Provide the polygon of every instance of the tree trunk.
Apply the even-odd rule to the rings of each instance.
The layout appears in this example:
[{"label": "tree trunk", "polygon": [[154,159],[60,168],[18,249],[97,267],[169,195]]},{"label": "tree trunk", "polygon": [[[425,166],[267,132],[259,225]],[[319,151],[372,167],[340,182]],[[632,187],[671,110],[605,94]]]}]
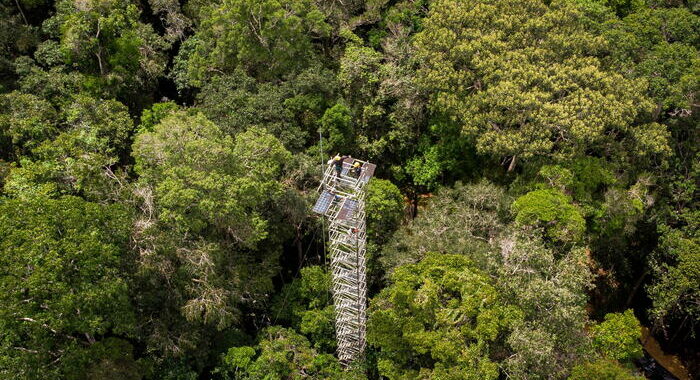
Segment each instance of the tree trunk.
[{"label": "tree trunk", "polygon": [[29,25],[28,21],[24,13],[18,0],[15,0],[15,3],[24,22],[27,26]]},{"label": "tree trunk", "polygon": [[508,168],[507,171],[510,172],[514,169],[516,164],[516,160],[517,156],[515,155],[514,155],[511,160]]}]

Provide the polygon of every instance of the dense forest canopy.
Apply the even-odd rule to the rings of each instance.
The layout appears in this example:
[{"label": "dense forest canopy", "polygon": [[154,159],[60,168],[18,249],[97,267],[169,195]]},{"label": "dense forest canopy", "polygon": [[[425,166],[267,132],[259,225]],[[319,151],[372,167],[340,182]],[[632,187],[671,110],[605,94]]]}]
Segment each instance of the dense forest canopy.
[{"label": "dense forest canopy", "polygon": [[[700,372],[700,75],[700,2],[687,0],[0,0],[0,377],[4,379],[402,379],[641,379],[642,325],[696,377]],[[369,306],[366,354],[346,369],[335,356],[334,314],[322,221],[310,212],[325,161],[337,153],[359,157],[379,165],[366,191]]]}]

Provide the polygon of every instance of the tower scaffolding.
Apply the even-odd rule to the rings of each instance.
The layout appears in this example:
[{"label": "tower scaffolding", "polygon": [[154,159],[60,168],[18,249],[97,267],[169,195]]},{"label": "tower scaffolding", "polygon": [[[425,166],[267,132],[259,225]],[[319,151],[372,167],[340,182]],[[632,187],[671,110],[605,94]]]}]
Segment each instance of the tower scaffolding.
[{"label": "tower scaffolding", "polygon": [[[313,209],[314,212],[322,215],[329,220],[328,235],[332,277],[332,291],[335,309],[335,325],[338,357],[342,363],[347,364],[358,358],[363,354],[365,347],[366,323],[366,257],[365,192],[364,188],[374,173],[376,165],[360,160],[348,158],[343,162],[340,176],[336,172],[334,163],[328,165],[318,189],[321,193]],[[357,162],[361,164],[360,176],[352,175],[352,165]]]}]

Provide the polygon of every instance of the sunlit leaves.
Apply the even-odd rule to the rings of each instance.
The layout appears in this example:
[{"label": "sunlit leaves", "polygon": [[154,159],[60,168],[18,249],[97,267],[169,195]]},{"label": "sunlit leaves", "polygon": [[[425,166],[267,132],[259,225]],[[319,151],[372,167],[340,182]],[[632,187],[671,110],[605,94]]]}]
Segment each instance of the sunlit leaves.
[{"label": "sunlit leaves", "polygon": [[339,379],[357,378],[350,373],[343,372],[336,358],[329,354],[320,354],[309,346],[308,340],[294,331],[277,326],[273,326],[262,331],[259,336],[259,344],[254,347],[232,347],[223,358],[223,365],[218,368],[219,373],[230,374],[235,379],[248,380],[268,378],[291,379]]},{"label": "sunlit leaves", "polygon": [[565,242],[575,242],[581,239],[585,230],[585,221],[577,207],[571,204],[571,200],[564,194],[559,191],[552,189],[544,189],[531,192],[517,199],[513,204],[513,211],[516,215],[516,222],[522,225],[536,226],[545,228],[549,237]]},{"label": "sunlit leaves", "polygon": [[433,92],[433,108],[447,111],[462,124],[464,133],[475,137],[479,152],[499,157],[507,156],[525,159],[544,156],[559,160],[582,154],[591,150],[603,151],[612,143],[611,134],[627,131],[637,115],[650,109],[652,105],[642,96],[644,87],[615,73],[604,72],[598,59],[588,56],[605,47],[604,40],[587,32],[582,26],[581,15],[571,3],[557,2],[548,7],[538,1],[437,1],[431,9],[426,27],[416,38],[416,45],[423,62],[419,75],[424,86]]},{"label": "sunlit leaves", "polygon": [[606,315],[604,321],[592,328],[593,342],[595,348],[609,359],[617,360],[623,362],[628,362],[642,357],[642,347],[640,341],[642,335],[640,322],[636,318],[632,310],[628,310],[623,313],[611,313]]},{"label": "sunlit leaves", "polygon": [[486,274],[480,271],[464,256],[433,253],[428,255],[418,263],[397,268],[391,276],[391,284],[372,300],[368,325],[368,342],[379,349],[379,372],[390,379],[426,378],[431,379],[494,379],[498,377],[497,365],[489,359],[490,345],[521,316],[518,309],[502,305],[497,291]]},{"label": "sunlit leaves", "polygon": [[57,14],[46,22],[45,29],[59,39],[61,53],[65,64],[75,68],[83,73],[95,77],[83,85],[90,90],[99,93],[108,93],[122,96],[131,95],[140,95],[139,90],[153,83],[165,70],[165,57],[162,51],[168,46],[154,31],[152,26],[139,21],[140,11],[136,4],[128,0],[89,0],[77,2],[66,0],[57,2]]}]

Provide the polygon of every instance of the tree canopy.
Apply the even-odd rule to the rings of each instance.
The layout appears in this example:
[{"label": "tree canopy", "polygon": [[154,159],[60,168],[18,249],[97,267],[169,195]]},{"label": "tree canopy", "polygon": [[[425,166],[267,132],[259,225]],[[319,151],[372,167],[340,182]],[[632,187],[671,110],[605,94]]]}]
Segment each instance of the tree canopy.
[{"label": "tree canopy", "polygon": [[[654,365],[653,337],[678,366],[668,369],[681,379],[699,373],[700,279],[699,190],[700,176],[700,8],[694,0],[0,0],[0,379],[56,379],[190,380],[265,379],[641,379]],[[312,211],[328,159],[338,154],[378,165],[364,191],[366,232],[367,342],[363,356],[349,364],[338,360],[328,223]]]}]

